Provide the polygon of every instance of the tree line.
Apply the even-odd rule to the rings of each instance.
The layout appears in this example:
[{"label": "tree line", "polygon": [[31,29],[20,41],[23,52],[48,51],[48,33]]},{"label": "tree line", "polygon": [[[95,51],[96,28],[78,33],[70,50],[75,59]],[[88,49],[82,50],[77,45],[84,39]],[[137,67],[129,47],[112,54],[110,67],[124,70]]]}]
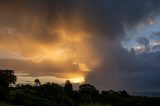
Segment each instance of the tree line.
[{"label": "tree line", "polygon": [[[0,70],[0,101],[9,104],[17,106],[160,106],[160,98],[158,97],[151,97],[133,96],[129,95],[126,91],[119,91],[117,92],[112,90],[106,91],[98,91],[93,85],[89,84],[83,84],[79,86],[78,90],[74,90],[72,85],[70,81],[68,80],[66,81],[64,86],[54,83],[48,82],[42,85],[39,79],[35,79],[34,85],[24,84],[15,84],[17,79],[16,75],[15,75],[13,70]],[[15,86],[10,86],[10,85],[14,85]]]}]

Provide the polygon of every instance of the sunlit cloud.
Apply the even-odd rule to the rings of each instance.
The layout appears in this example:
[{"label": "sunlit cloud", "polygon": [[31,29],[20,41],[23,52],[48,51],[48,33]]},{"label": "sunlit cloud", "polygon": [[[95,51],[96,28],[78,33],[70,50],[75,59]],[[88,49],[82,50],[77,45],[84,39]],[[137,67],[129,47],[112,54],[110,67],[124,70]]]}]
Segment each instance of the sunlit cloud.
[{"label": "sunlit cloud", "polygon": [[[96,54],[92,48],[90,44],[90,37],[84,32],[72,32],[72,30],[69,30],[65,29],[61,26],[62,28],[58,29],[48,30],[49,35],[44,35],[47,36],[53,36],[48,38],[52,39],[53,38],[53,42],[50,43],[46,42],[43,43],[36,39],[33,38],[36,36],[32,35],[37,33],[31,32],[19,31],[15,29],[11,28],[5,28],[2,32],[1,34],[2,38],[5,34],[10,37],[9,38],[3,37],[5,38],[1,39],[0,46],[0,57],[4,59],[18,59],[24,61],[31,61],[35,64],[40,64],[44,62],[48,62],[45,64],[53,64],[53,67],[49,70],[54,72],[48,76],[54,76],[59,77],[57,73],[64,74],[62,78],[59,79],[63,80],[69,79],[73,82],[76,83],[80,82],[84,82],[86,73],[83,73],[84,71],[87,72],[96,67],[96,64],[92,64],[98,62],[97,57],[96,59]],[[69,71],[69,72],[74,72],[72,73],[73,75],[68,76],[65,74]],[[35,71],[35,70],[31,68],[24,73],[26,73],[31,71]],[[54,40],[55,35],[58,36],[57,41]],[[28,76],[23,76],[26,81]],[[78,73],[81,73],[81,75],[77,77]],[[17,70],[15,71],[21,72],[21,70]],[[55,72],[55,69],[58,69],[59,70]],[[40,70],[45,72],[47,70]],[[10,67],[14,69],[16,68],[14,67]],[[23,80],[19,80],[23,82],[25,81]],[[47,77],[47,71],[46,73],[45,77],[46,75]],[[54,68],[55,65],[57,68]],[[34,64],[33,66],[30,67],[34,67]],[[35,25],[30,25],[33,26]]]}]

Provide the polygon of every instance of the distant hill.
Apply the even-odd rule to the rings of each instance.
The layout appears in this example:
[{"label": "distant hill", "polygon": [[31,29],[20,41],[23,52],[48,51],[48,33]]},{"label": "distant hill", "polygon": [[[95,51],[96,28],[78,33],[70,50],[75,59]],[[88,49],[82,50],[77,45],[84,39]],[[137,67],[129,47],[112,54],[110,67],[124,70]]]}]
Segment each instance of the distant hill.
[{"label": "distant hill", "polygon": [[129,92],[130,95],[138,96],[142,96],[153,97],[160,97],[160,92]]}]

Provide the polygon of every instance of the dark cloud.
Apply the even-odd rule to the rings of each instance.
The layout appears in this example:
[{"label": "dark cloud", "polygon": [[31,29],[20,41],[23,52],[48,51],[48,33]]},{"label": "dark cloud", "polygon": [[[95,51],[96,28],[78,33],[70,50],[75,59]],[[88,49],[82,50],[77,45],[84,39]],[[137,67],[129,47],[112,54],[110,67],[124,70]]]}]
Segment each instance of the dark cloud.
[{"label": "dark cloud", "polygon": [[92,4],[90,1],[84,2],[85,5],[84,12],[85,10],[84,15],[87,29],[91,32],[94,32],[91,34],[100,35],[98,36],[102,35],[106,36],[109,38],[122,37],[122,34],[123,36],[125,32],[124,31],[125,26],[129,27],[127,28],[132,28],[136,25],[141,21],[153,16],[156,11],[158,10],[160,2],[153,0],[133,0],[135,1],[125,0],[120,1],[118,0],[103,0],[99,1],[95,0],[92,0]]},{"label": "dark cloud", "polygon": [[[118,1],[115,0],[111,1],[104,1],[99,4],[98,2],[94,1],[93,5],[95,5],[100,8],[93,8],[96,10],[92,11],[98,14],[96,14],[95,18],[93,13],[92,19],[88,19],[89,23],[90,22],[89,26],[90,25],[94,27],[87,27],[89,28],[93,28],[91,29],[96,31],[97,32],[92,32],[97,35],[96,40],[93,44],[95,46],[96,50],[101,58],[102,61],[99,67],[98,67],[91,72],[86,79],[88,82],[98,86],[101,89],[125,89],[133,91],[148,90],[153,90],[153,89],[158,83],[158,79],[157,81],[155,77],[154,79],[155,72],[156,74],[160,67],[156,64],[156,62],[151,63],[152,58],[148,55],[144,54],[140,56],[134,55],[121,46],[121,39],[124,37],[125,33],[125,27],[130,28],[134,28],[139,22],[143,21],[149,17],[154,17],[155,13],[160,10],[159,9],[158,7],[160,4],[159,2],[153,0],[149,0],[145,1],[141,0],[129,1],[130,0]],[[143,45],[148,48],[149,42],[150,41],[146,38],[138,38],[138,43]],[[144,72],[145,73],[152,73],[151,76],[145,76]],[[105,35],[101,37],[97,37],[101,35]],[[151,83],[147,84],[147,82],[148,81]],[[98,28],[96,26],[97,24]],[[87,14],[90,15],[92,14]],[[109,39],[111,38],[112,40]],[[147,57],[149,56],[150,58]]]},{"label": "dark cloud", "polygon": [[153,52],[155,50],[160,50],[160,45],[154,45],[152,48]]},{"label": "dark cloud", "polygon": [[141,37],[136,39],[137,43],[139,43],[141,45],[148,46],[149,45],[149,41],[148,38],[144,37]]},{"label": "dark cloud", "polygon": [[154,14],[158,9],[160,2],[156,0],[133,0],[135,1],[125,0],[120,1],[118,0],[100,0],[102,1],[92,0],[83,1],[77,0],[38,0],[40,1],[26,0],[28,1],[23,0],[19,1],[20,0],[13,1],[9,0],[9,1],[1,3],[2,7],[1,8],[1,13],[3,13],[0,20],[1,20],[1,25],[6,26],[15,26],[22,30],[28,31],[35,34],[36,38],[44,39],[44,41],[48,41],[51,39],[46,36],[51,36],[47,34],[47,28],[52,26],[53,30],[57,25],[67,25],[67,30],[77,31],[78,30],[85,30],[93,35],[103,35],[108,37],[106,38],[113,38],[117,37],[121,38],[120,37],[125,34],[124,29],[125,24],[128,27],[132,27],[142,20],[152,16],[156,14]]},{"label": "dark cloud", "polygon": [[[117,43],[109,43],[111,42],[106,43],[101,41],[100,40],[101,44],[99,42],[99,51],[104,51],[99,55],[102,57],[102,61],[100,65],[96,68],[88,75],[86,79],[89,82],[87,83],[91,83],[97,86],[100,90],[109,89],[120,90],[125,89],[129,91],[158,91],[158,90],[160,87],[160,86],[158,86],[159,81],[159,77],[158,77],[160,73],[159,72],[160,67],[159,60],[159,51],[158,51],[154,53],[144,52],[138,55],[134,55],[134,54],[127,51],[127,50],[120,46],[119,47],[115,44]],[[105,50],[102,46],[105,44]]]},{"label": "dark cloud", "polygon": [[160,32],[154,32],[149,36],[153,39],[156,40],[160,40]]},{"label": "dark cloud", "polygon": [[149,46],[150,41],[149,40],[147,37],[140,37],[136,39],[136,42],[141,45],[145,46],[145,51],[149,51],[150,47]]}]

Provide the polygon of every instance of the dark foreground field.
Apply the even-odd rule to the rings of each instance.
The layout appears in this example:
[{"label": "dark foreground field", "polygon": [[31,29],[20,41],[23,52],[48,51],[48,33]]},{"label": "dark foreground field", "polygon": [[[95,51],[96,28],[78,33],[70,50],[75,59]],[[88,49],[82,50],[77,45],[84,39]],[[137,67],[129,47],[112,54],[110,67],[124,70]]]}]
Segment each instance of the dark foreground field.
[{"label": "dark foreground field", "polygon": [[[84,104],[79,106],[110,106],[112,105],[99,104],[90,104],[86,105],[88,104]],[[0,106],[19,106],[17,105],[13,105],[2,103],[0,103]]]}]

